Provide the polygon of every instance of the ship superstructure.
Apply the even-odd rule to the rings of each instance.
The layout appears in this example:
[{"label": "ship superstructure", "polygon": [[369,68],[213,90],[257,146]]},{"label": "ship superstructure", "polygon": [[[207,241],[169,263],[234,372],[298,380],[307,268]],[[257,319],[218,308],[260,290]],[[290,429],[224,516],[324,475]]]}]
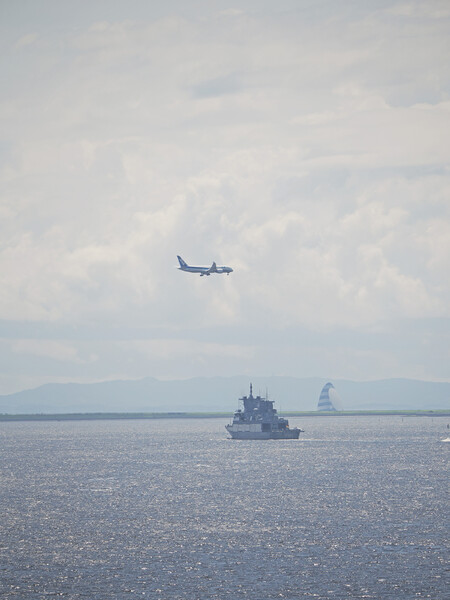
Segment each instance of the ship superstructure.
[{"label": "ship superstructure", "polygon": [[235,413],[232,422],[225,427],[233,439],[298,439],[301,429],[297,428],[290,429],[288,420],[278,416],[277,411],[273,406],[274,402],[260,396],[253,396],[252,389],[252,384],[250,384],[250,394],[239,399],[240,403],[243,405],[243,409],[239,408]]}]

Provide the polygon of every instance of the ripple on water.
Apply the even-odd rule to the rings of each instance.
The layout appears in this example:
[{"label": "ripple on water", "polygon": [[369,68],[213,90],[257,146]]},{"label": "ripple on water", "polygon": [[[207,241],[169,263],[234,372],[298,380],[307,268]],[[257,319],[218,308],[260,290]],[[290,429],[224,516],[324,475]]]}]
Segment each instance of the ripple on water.
[{"label": "ripple on water", "polygon": [[2,461],[0,465],[0,561],[2,598],[41,598],[57,596],[95,600],[133,598],[189,599],[356,598],[430,598],[440,600],[446,597],[446,487],[448,448],[442,442],[444,422],[439,419],[358,417],[312,418],[296,423],[307,430],[299,441],[228,441],[222,419],[194,420],[32,423],[0,423]]}]

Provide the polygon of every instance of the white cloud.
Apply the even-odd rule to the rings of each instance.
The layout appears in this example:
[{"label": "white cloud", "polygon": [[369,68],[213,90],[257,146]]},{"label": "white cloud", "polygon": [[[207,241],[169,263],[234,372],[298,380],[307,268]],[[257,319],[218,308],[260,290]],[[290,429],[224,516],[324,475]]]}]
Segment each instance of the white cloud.
[{"label": "white cloud", "polygon": [[[38,357],[46,357],[58,361],[81,364],[87,361],[80,358],[77,350],[72,344],[59,341],[51,340],[22,339],[14,341],[11,345],[13,353],[20,355],[32,355]],[[94,361],[96,358],[93,354],[89,360]]]},{"label": "white cloud", "polygon": [[231,344],[224,344],[200,342],[195,342],[191,340],[155,339],[151,340],[126,342],[120,342],[127,350],[133,349],[144,354],[150,359],[155,358],[166,360],[180,360],[190,353],[194,357],[204,359],[213,356],[221,358],[227,358],[231,357],[239,359],[246,359],[251,357],[253,350],[251,346],[239,346]]},{"label": "white cloud", "polygon": [[33,45],[36,40],[38,39],[38,35],[35,33],[31,33],[23,36],[16,42],[15,49],[18,50],[24,47],[28,46]]},{"label": "white cloud", "polygon": [[387,9],[387,12],[393,15],[412,17],[420,19],[428,18],[435,19],[450,18],[450,9],[446,0],[435,0],[434,2],[420,3],[422,2],[399,3]]},{"label": "white cloud", "polygon": [[[162,326],[178,332],[181,345],[169,345],[168,355],[189,354],[185,325],[207,331],[212,325],[273,329],[293,327],[366,329],[400,317],[448,318],[449,290],[444,274],[449,262],[449,104],[446,53],[449,26],[441,3],[394,3],[386,10],[359,10],[350,15],[344,6],[313,13],[306,7],[285,12],[246,11],[246,2],[237,9],[226,8],[221,14],[155,16],[132,20],[125,15],[109,22],[88,20],[74,29],[68,22],[43,36],[38,26],[15,35],[8,56],[11,68],[1,67],[6,84],[0,95],[0,119],[5,145],[0,144],[1,217],[0,278],[0,319],[16,321],[64,323],[120,323],[122,327]],[[192,263],[228,263],[236,269],[231,277],[200,279],[175,271],[176,253]],[[208,351],[194,344],[192,352],[207,358]],[[231,343],[227,359],[240,348]]]}]

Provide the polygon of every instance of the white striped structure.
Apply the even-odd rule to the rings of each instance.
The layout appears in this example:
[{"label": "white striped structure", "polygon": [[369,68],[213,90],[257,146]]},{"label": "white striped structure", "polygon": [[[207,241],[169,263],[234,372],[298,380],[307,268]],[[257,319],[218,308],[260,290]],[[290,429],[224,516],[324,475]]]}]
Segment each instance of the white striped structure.
[{"label": "white striped structure", "polygon": [[[334,406],[330,397],[330,390],[334,391],[334,395],[336,395],[335,389],[332,383],[328,382],[324,386],[321,391],[318,403],[318,411],[334,411],[338,409]],[[333,392],[331,392],[332,397],[333,396]]]}]

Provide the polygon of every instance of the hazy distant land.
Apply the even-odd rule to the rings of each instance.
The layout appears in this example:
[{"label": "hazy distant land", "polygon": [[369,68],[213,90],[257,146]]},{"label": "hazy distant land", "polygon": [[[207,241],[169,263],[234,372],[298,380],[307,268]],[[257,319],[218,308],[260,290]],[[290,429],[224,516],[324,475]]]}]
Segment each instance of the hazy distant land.
[{"label": "hazy distant land", "polygon": [[[181,412],[170,412],[166,413],[73,413],[51,414],[47,413],[33,414],[0,414],[0,421],[75,421],[96,420],[169,419],[187,419],[220,418],[230,417],[232,413],[213,413],[203,412],[199,413]],[[319,412],[315,411],[295,412],[294,411],[279,413],[283,416],[292,417],[367,416],[412,416],[435,417],[450,417],[450,408],[449,410],[397,411],[347,411],[327,412],[323,411]]]},{"label": "hazy distant land", "polygon": [[[90,416],[121,413],[121,419],[132,413],[132,418],[155,418],[162,415],[179,416],[227,416],[236,409],[239,397],[248,393],[250,380],[252,381],[254,394],[268,395],[275,403],[277,410],[287,414],[316,412],[319,394],[327,378],[261,377],[236,376],[228,377],[194,378],[186,380],[161,381],[154,378],[126,381],[115,381],[87,384],[50,384],[8,395],[0,396],[0,413],[4,415],[58,415],[77,414]],[[429,382],[406,379],[393,379],[363,382],[334,379],[333,383],[341,399],[343,411],[450,411],[450,382]]]}]

